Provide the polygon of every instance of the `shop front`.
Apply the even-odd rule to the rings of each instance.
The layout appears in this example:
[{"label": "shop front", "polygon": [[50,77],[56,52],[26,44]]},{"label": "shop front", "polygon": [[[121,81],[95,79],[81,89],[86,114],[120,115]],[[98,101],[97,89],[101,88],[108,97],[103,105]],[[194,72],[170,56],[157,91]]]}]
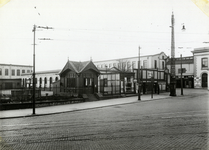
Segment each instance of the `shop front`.
[{"label": "shop front", "polygon": [[[183,88],[194,88],[194,76],[192,75],[188,75],[186,76],[182,76],[182,84],[183,82],[182,86],[183,84]],[[181,76],[176,76],[176,86],[177,88],[181,88]]]},{"label": "shop front", "polygon": [[[138,69],[136,69],[134,70],[135,74],[134,81],[135,79],[138,83],[138,79],[139,80],[141,84],[141,93],[143,93],[144,94],[153,92],[154,93],[158,93],[158,94],[163,91],[166,91],[168,87],[168,77],[169,75],[167,70],[150,69],[142,68],[141,68],[139,73],[138,73]],[[140,75],[137,76],[137,73]],[[137,83],[136,84],[137,86]]]}]

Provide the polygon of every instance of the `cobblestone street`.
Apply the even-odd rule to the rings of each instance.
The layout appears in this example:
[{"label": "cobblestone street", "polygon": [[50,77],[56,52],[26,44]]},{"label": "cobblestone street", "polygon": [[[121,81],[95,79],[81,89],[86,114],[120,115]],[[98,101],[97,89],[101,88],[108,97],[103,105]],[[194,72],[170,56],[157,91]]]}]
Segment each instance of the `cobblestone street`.
[{"label": "cobblestone street", "polygon": [[130,104],[113,106],[88,110],[51,115],[1,120],[0,143],[1,150],[24,149],[33,150],[48,149],[52,150],[63,149],[87,149],[104,150],[119,149],[123,150],[136,149],[156,149],[160,150],[164,149],[169,150],[196,150],[198,149],[205,150],[209,149],[209,133],[208,131],[209,127],[208,120],[209,122],[208,97],[208,91],[204,90],[196,93],[191,93],[191,97],[172,97],[168,99],[164,99],[146,102],[139,102]]}]

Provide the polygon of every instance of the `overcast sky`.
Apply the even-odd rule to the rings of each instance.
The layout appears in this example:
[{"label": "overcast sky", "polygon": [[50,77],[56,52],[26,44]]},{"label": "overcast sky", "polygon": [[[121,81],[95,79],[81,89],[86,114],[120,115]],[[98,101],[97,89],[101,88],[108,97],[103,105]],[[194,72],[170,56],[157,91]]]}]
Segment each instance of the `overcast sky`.
[{"label": "overcast sky", "polygon": [[[62,69],[68,59],[75,61],[85,61],[91,58],[95,61],[137,56],[138,54],[138,47],[140,44],[141,50],[141,55],[148,55],[163,52],[170,56],[171,42],[171,18],[172,12],[174,12],[175,22],[175,43],[176,57],[179,57],[181,53],[184,56],[192,56],[191,52],[194,48],[201,47],[209,47],[208,44],[202,42],[209,42],[209,17],[205,14],[190,0],[43,0],[12,0],[0,8],[0,63],[27,65],[33,65],[33,25],[54,27],[50,30],[42,29],[37,29],[36,36],[36,70],[40,71],[43,70]],[[38,40],[41,38],[48,38],[53,39],[48,41]],[[183,23],[187,30],[181,31]]]}]

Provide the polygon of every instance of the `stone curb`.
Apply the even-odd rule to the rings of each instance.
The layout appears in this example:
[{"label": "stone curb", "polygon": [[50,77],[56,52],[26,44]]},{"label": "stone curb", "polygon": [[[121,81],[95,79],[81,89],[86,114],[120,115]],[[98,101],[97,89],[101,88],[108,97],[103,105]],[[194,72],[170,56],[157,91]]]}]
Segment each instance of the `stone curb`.
[{"label": "stone curb", "polygon": [[95,107],[89,108],[82,108],[84,109],[80,108],[82,109],[71,110],[60,112],[45,113],[41,114],[37,114],[33,115],[34,114],[28,115],[17,116],[7,117],[0,117],[0,119],[9,119],[22,118],[31,117],[42,116],[51,115],[64,113],[73,112],[86,110],[95,109],[114,106],[121,105],[123,105],[137,103],[152,101],[164,99],[171,97],[169,96],[166,97],[165,97],[161,98],[163,97],[156,99],[152,99],[146,100],[140,101],[142,100],[138,101],[140,100],[133,102],[129,102],[125,103],[108,105]]}]

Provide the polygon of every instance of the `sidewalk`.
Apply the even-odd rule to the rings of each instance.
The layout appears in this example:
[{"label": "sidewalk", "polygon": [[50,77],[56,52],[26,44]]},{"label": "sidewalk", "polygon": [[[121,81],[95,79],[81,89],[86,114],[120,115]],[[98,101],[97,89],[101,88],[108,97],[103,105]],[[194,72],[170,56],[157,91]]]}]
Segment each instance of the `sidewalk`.
[{"label": "sidewalk", "polygon": [[141,101],[138,101],[138,96],[128,97],[111,99],[107,100],[94,101],[90,102],[80,103],[70,104],[53,106],[37,108],[34,110],[36,110],[36,114],[34,115],[32,115],[32,108],[28,109],[10,110],[0,111],[0,119],[18,118],[23,117],[41,116],[44,115],[56,114],[60,113],[76,111],[90,109],[98,108],[116,105],[126,104],[130,103],[143,102],[147,101],[152,100],[162,99],[170,97],[168,92],[159,94],[153,94],[153,98],[151,98],[151,95],[141,95]]}]

